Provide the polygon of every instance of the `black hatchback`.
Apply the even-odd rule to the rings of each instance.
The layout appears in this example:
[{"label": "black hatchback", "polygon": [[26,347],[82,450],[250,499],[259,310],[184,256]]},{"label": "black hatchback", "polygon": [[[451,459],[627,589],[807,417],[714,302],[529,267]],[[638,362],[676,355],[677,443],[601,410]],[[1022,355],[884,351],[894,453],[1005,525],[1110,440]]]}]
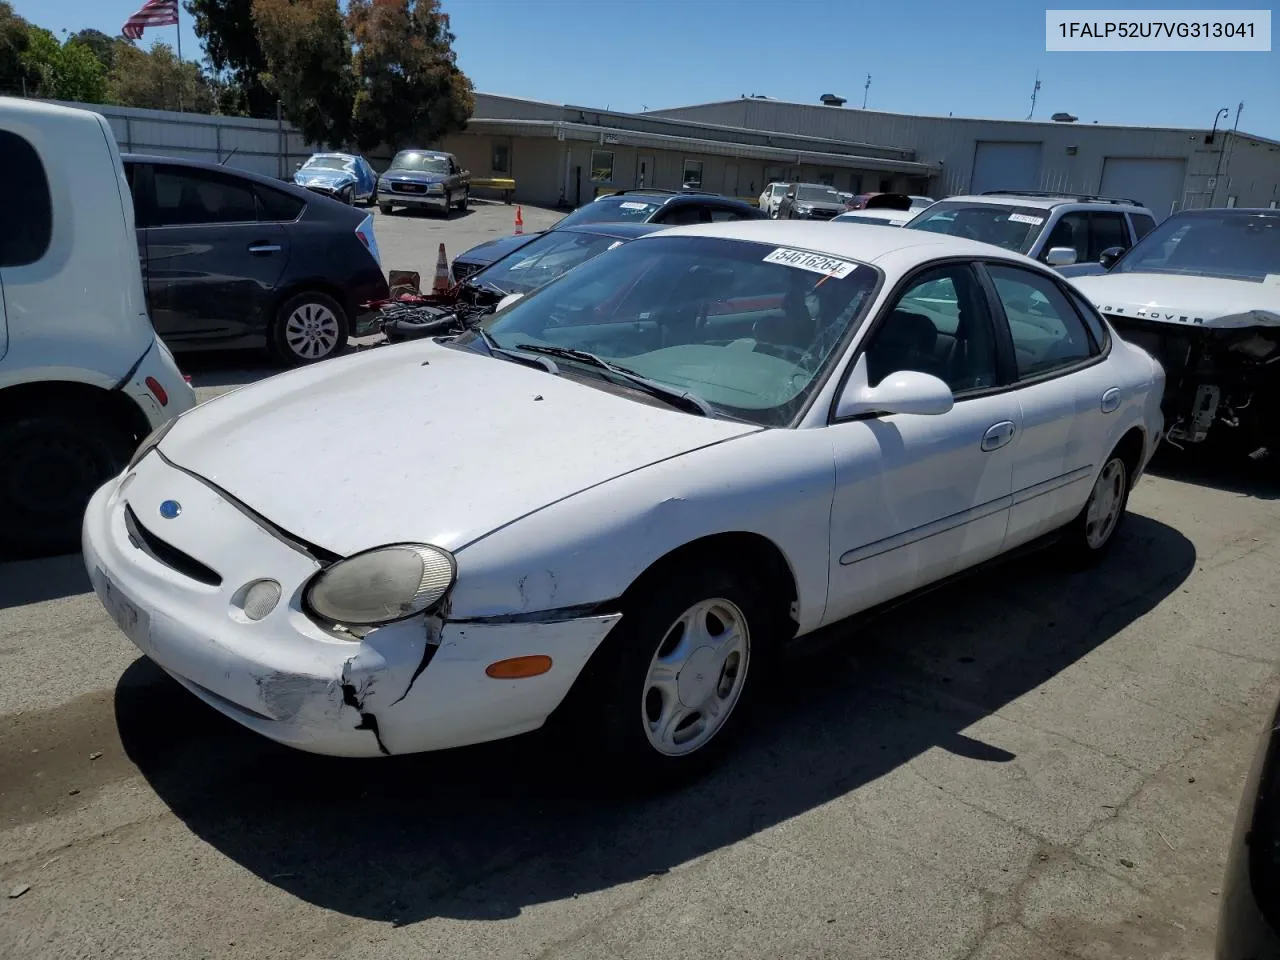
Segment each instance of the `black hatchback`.
[{"label": "black hatchback", "polygon": [[[759,208],[741,200],[720,195],[695,191],[675,191],[652,188],[639,188],[603,195],[579,207],[554,224],[550,229],[556,230],[588,224],[607,223],[648,223],[667,227],[680,225],[767,218]],[[510,254],[540,234],[506,235],[477,245],[454,259],[453,266],[454,275],[459,280]]]},{"label": "black hatchback", "polygon": [[279,180],[209,163],[166,157],[125,154],[122,158],[133,195],[138,242],[149,312],[157,333],[175,352],[215,348],[266,347],[287,365],[311,364],[340,352],[368,318],[362,304],[388,296],[388,285],[380,263],[371,214]]}]

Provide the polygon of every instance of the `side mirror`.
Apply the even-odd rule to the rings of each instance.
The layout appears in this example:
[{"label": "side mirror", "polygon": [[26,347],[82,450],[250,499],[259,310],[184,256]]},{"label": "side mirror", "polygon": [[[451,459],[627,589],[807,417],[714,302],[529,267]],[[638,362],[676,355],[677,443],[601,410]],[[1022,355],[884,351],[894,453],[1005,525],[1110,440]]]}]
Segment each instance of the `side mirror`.
[{"label": "side mirror", "polygon": [[952,390],[944,381],[931,375],[915,371],[898,371],[887,376],[875,387],[869,387],[868,382],[866,357],[864,353],[858,360],[837,404],[836,417],[843,418],[867,414],[889,414],[940,415],[950,412],[954,404]]},{"label": "side mirror", "polygon": [[1124,248],[1119,246],[1113,246],[1102,251],[1099,258],[1099,262],[1104,270],[1109,269],[1121,257],[1124,252]]},{"label": "side mirror", "polygon": [[1071,247],[1053,247],[1046,253],[1045,262],[1051,266],[1064,266],[1074,264],[1077,259],[1077,254],[1075,249]]}]

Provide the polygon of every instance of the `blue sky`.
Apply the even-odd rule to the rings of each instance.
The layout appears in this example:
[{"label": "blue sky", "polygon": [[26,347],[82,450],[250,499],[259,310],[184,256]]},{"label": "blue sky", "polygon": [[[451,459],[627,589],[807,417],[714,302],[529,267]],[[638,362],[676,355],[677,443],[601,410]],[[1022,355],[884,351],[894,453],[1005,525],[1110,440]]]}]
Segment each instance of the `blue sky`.
[{"label": "blue sky", "polygon": [[[1082,121],[1209,127],[1220,107],[1230,107],[1229,126],[1242,100],[1241,129],[1280,140],[1280,48],[1267,53],[1045,53],[1044,4],[991,0],[980,5],[944,0],[916,0],[906,23],[895,23],[892,3],[873,7],[829,0],[643,0],[444,0],[453,25],[460,64],[479,91],[624,110],[654,109],[755,94],[809,102],[830,91],[860,106],[866,74],[872,74],[867,107],[898,112],[1021,119],[1027,116],[1037,70],[1041,81],[1036,118],[1067,110]],[[11,0],[19,14],[56,32],[90,26],[114,34],[142,0]],[[182,52],[187,59],[203,56],[184,11]],[[1128,8],[1207,9],[1209,3],[1130,3]],[[154,31],[154,38],[173,44],[173,27]],[[1218,9],[1263,8],[1263,3],[1218,4]],[[882,38],[870,35],[874,23],[885,25]]]}]

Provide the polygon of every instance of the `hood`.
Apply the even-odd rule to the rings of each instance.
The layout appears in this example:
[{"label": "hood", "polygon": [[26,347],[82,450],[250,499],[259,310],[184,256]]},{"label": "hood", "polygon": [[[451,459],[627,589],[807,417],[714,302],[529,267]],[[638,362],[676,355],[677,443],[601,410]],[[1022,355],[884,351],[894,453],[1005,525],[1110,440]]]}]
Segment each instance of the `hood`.
[{"label": "hood", "polygon": [[583,490],[645,466],[760,429],[752,425],[697,416],[612,393],[540,370],[427,341],[376,349],[279,375],[214,399],[184,415],[161,441],[160,450],[171,462],[204,477],[292,535],[342,555],[388,543],[417,541],[455,550],[500,527]]},{"label": "hood", "polygon": [[448,179],[448,174],[398,169],[392,169],[383,174],[382,179],[397,182],[407,182],[428,184],[433,183],[441,183]]},{"label": "hood", "polygon": [[490,264],[521,248],[541,234],[536,233],[515,234],[499,237],[485,242],[471,248],[456,258],[471,263]]},{"label": "hood", "polygon": [[294,178],[295,183],[303,187],[316,186],[322,186],[336,188],[355,182],[355,175],[349,171],[322,169],[303,169],[296,172]]},{"label": "hood", "polygon": [[1176,324],[1194,324],[1269,325],[1280,324],[1280,285],[1212,277],[1155,273],[1109,273],[1099,276],[1071,277],[1069,281],[1103,313],[1143,320]]}]

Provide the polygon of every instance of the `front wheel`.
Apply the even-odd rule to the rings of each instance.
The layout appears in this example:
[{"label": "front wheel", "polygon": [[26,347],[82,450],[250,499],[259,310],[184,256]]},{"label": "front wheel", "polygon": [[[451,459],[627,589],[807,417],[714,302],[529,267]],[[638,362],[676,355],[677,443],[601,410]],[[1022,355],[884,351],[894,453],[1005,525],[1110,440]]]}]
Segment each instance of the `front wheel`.
[{"label": "front wheel", "polygon": [[4,527],[0,534],[0,555],[13,553],[22,558],[74,552],[79,546],[83,512],[95,490],[124,469],[135,442],[132,436],[113,421],[88,410],[67,410],[20,417],[0,427],[0,513],[4,518]]},{"label": "front wheel", "polygon": [[377,205],[380,213],[384,215],[390,215],[393,211],[393,205],[388,203],[381,203]]},{"label": "front wheel", "polygon": [[295,296],[286,301],[277,312],[272,332],[272,346],[279,359],[290,366],[301,366],[321,361],[339,353],[347,344],[349,326],[345,311],[332,297],[318,292],[306,292]]},{"label": "front wheel", "polygon": [[343,188],[340,194],[341,201],[349,205],[354,205],[354,187],[348,186]]},{"label": "front wheel", "polygon": [[1081,566],[1093,564],[1101,560],[1111,548],[1126,513],[1130,489],[1129,469],[1123,458],[1113,452],[1103,466],[1096,479],[1088,500],[1079,514],[1067,529],[1063,544],[1064,551],[1068,559]]},{"label": "front wheel", "polygon": [[766,592],[745,578],[727,572],[690,565],[645,586],[624,603],[623,616],[578,679],[567,706],[572,729],[591,740],[594,753],[628,780],[657,786],[697,774],[717,758],[745,724],[774,646],[777,622],[770,614]]},{"label": "front wheel", "polygon": [[457,209],[461,212],[465,212],[468,210],[469,202],[469,190],[464,190],[464,191],[458,205]]}]

